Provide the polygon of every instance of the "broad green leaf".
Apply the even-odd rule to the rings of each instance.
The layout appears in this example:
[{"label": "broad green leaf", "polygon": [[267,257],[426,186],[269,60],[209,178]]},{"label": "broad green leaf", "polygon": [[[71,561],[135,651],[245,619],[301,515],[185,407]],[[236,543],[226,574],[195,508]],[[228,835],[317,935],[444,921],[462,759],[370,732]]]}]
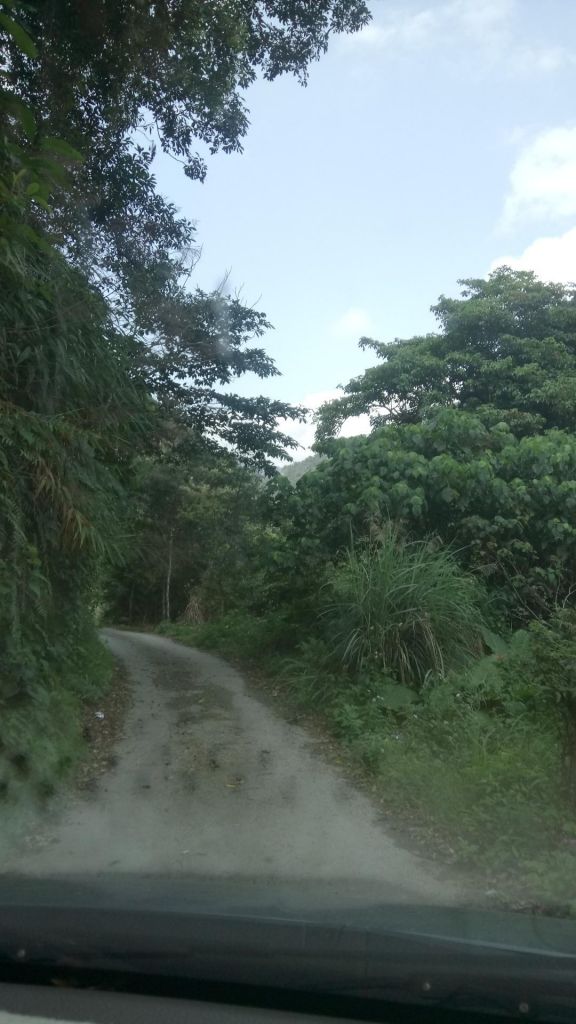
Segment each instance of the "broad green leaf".
[{"label": "broad green leaf", "polygon": [[494,681],[498,678],[498,668],[497,655],[491,654],[479,659],[467,673],[468,684],[473,687],[482,686],[489,680]]},{"label": "broad green leaf", "polygon": [[494,655],[505,656],[509,653],[509,646],[505,640],[497,634],[485,627],[482,627],[482,635],[485,645]]},{"label": "broad green leaf", "polygon": [[36,131],[36,123],[33,111],[30,107],[17,97],[3,92],[0,98],[0,106],[6,110],[19,120],[28,138],[32,140]]},{"label": "broad green leaf", "polygon": [[69,180],[69,175],[63,166],[55,161],[47,157],[33,157],[28,160],[29,165],[37,171],[40,177],[48,176],[54,181],[62,185],[66,185]]},{"label": "broad green leaf", "polygon": [[12,37],[23,53],[32,58],[37,57],[37,48],[35,43],[23,27],[16,21],[3,12],[0,12],[0,27]]},{"label": "broad green leaf", "polygon": [[81,153],[64,140],[56,137],[47,136],[42,141],[42,148],[50,151],[75,162],[82,162],[84,158]]}]

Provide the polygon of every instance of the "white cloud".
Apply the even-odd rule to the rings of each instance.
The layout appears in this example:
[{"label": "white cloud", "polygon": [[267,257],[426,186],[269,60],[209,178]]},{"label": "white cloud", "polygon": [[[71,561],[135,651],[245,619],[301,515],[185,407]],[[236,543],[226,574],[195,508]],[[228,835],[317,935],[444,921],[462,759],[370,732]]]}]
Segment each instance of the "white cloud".
[{"label": "white cloud", "polygon": [[[303,424],[285,420],[279,421],[279,429],[294,438],[302,448],[293,452],[293,457],[298,460],[311,454],[311,447],[314,442],[316,429],[313,419],[313,413],[324,403],[343,396],[341,389],[333,388],[306,394],[298,403],[311,411]],[[374,326],[368,313],[364,308],[351,306],[344,310],[328,327],[328,336],[335,340],[352,344],[357,343],[360,337],[370,332]],[[368,432],[370,428],[368,416],[349,417],[343,426],[341,436],[346,437]]]},{"label": "white cloud", "polygon": [[[290,421],[281,421],[280,429],[293,437],[302,447],[292,453],[295,460],[300,460],[311,454],[311,448],[315,438],[315,425],[313,421],[313,413],[325,402],[341,397],[344,393],[339,389],[329,389],[305,395],[301,402],[302,405],[311,410],[305,423],[294,423]],[[369,432],[370,428],[369,417],[365,415],[348,418],[341,431],[341,436],[348,437]]]},{"label": "white cloud", "polygon": [[361,414],[350,418],[346,420],[340,432],[340,436],[345,437],[350,437],[368,433],[371,429],[369,416],[366,414]]},{"label": "white cloud", "polygon": [[384,27],[371,22],[362,31],[356,34],[338,37],[336,43],[342,49],[353,49],[359,46],[369,48],[379,49],[385,46],[389,39],[393,38],[395,30],[392,26]]},{"label": "white cloud", "polygon": [[401,41],[404,45],[411,46],[420,46],[428,40],[430,36],[436,29],[438,21],[438,13],[429,9],[425,9],[404,19],[404,21],[399,23],[396,28],[396,42]]},{"label": "white cloud", "polygon": [[356,46],[380,49],[404,47],[408,49],[431,44],[445,23],[452,3],[446,3],[434,8],[424,8],[418,11],[409,13],[401,9],[392,10],[384,22],[373,21],[362,31],[347,38],[348,48]]},{"label": "white cloud", "polygon": [[372,325],[370,317],[366,311],[357,307],[350,307],[336,320],[331,324],[330,333],[335,337],[342,340],[351,340],[355,341],[371,329]]},{"label": "white cloud", "polygon": [[476,0],[452,0],[439,6],[440,18],[444,23],[444,27],[450,26],[457,31],[461,31],[479,42],[485,42],[501,36],[502,32],[507,30],[516,8],[515,0],[484,0],[480,2]]},{"label": "white cloud", "polygon": [[558,71],[560,68],[568,63],[573,63],[573,57],[560,47],[551,47],[539,49],[529,47],[518,51],[516,58],[518,62],[517,67],[518,70],[529,70],[530,68],[541,71],[545,73]]},{"label": "white cloud", "polygon": [[540,237],[533,242],[517,257],[510,256],[499,258],[493,261],[490,269],[494,270],[499,266],[506,265],[519,270],[533,270],[541,278],[546,281],[576,282],[576,226],[560,236]]},{"label": "white cloud", "polygon": [[280,429],[285,433],[294,438],[300,447],[291,451],[292,458],[297,462],[311,454],[311,447],[314,442],[315,429],[309,416],[305,423],[296,423],[289,421],[281,421],[279,424]]},{"label": "white cloud", "polygon": [[454,60],[454,48],[467,62],[480,56],[482,66],[490,70],[499,69],[508,75],[515,74],[549,73],[574,60],[571,53],[562,47],[525,45],[521,40],[522,20],[522,6],[519,0],[440,0],[418,9],[407,10],[407,4],[397,5],[383,20],[378,17],[360,33],[344,37],[343,48],[347,50],[361,49],[376,51],[388,50],[392,53],[433,48],[439,54],[450,51],[450,60]]},{"label": "white cloud", "polygon": [[509,226],[523,218],[571,216],[576,215],[576,128],[561,127],[548,130],[538,135],[521,152],[510,174],[510,189],[504,205],[503,226]]}]

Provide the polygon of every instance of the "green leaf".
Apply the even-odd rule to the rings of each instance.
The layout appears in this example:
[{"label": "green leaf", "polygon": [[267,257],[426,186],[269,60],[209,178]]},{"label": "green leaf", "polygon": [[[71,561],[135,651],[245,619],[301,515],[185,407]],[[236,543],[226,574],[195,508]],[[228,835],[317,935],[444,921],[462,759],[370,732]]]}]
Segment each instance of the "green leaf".
[{"label": "green leaf", "polygon": [[51,208],[50,204],[40,195],[35,195],[34,198],[35,203],[48,212]]},{"label": "green leaf", "polygon": [[51,255],[53,252],[53,248],[49,241],[36,231],[32,229],[29,225],[23,224],[14,224],[11,228],[11,233],[17,240],[26,244],[30,244],[45,251]]},{"label": "green leaf", "polygon": [[46,157],[32,157],[28,159],[28,165],[33,168],[40,178],[48,177],[55,183],[66,186],[69,180],[69,176],[65,168],[59,163]]},{"label": "green leaf", "polygon": [[28,138],[32,140],[36,132],[36,124],[34,114],[30,107],[17,97],[3,92],[0,98],[0,106],[6,110],[19,120]]},{"label": "green leaf", "polygon": [[491,654],[481,658],[477,661],[469,671],[467,675],[468,684],[472,687],[482,687],[488,682],[493,684],[499,680],[498,669],[498,655]]},{"label": "green leaf", "polygon": [[35,43],[23,27],[17,22],[4,13],[0,11],[0,25],[14,40],[23,53],[32,58],[37,57],[37,48]]},{"label": "green leaf", "polygon": [[59,138],[49,136],[42,139],[42,148],[50,151],[75,162],[82,162],[84,158],[81,153],[65,141]]},{"label": "green leaf", "polygon": [[505,656],[509,653],[509,647],[506,641],[501,637],[484,626],[481,632],[485,645],[494,655]]}]

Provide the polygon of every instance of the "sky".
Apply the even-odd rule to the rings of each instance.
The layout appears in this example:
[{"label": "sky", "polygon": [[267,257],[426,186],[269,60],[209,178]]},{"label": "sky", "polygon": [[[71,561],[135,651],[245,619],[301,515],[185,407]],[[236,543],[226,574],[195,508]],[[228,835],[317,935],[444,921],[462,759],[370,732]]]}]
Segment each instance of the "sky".
[{"label": "sky", "polygon": [[[373,0],[371,25],[357,35],[334,37],[327,54],[311,68],[306,89],[287,76],[272,83],[258,81],[246,94],[251,123],[242,154],[210,156],[204,184],[184,178],[181,166],[163,155],[156,166],[159,187],[196,226],[202,253],[193,282],[206,289],[217,287],[228,273],[228,288],[265,312],[275,328],[263,341],[283,375],[269,380],[243,379],[235,389],[244,394],[259,393],[312,408],[339,393],[336,389],[374,362],[374,356],[357,348],[362,334],[385,342],[436,329],[430,307],[441,294],[457,295],[459,278],[484,276],[500,263],[533,270],[547,280],[576,280],[576,0]],[[306,456],[313,437],[313,425],[289,426]],[[347,424],[345,434],[367,429],[362,419]]]}]

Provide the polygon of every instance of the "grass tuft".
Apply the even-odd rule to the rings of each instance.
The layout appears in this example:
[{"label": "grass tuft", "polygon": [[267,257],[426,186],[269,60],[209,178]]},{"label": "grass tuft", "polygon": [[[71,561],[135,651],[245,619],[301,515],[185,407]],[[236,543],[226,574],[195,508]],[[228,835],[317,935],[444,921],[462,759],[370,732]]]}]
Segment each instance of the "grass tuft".
[{"label": "grass tuft", "polygon": [[396,528],[391,526],[380,540],[361,550],[349,550],[340,564],[330,571],[324,593],[322,617],[325,637],[346,667],[357,673],[379,670],[385,674],[393,674],[402,684],[421,687],[429,673],[444,675],[450,668],[463,666],[481,653],[484,595],[478,581],[460,568],[449,551],[435,548],[428,542],[405,542]]}]

